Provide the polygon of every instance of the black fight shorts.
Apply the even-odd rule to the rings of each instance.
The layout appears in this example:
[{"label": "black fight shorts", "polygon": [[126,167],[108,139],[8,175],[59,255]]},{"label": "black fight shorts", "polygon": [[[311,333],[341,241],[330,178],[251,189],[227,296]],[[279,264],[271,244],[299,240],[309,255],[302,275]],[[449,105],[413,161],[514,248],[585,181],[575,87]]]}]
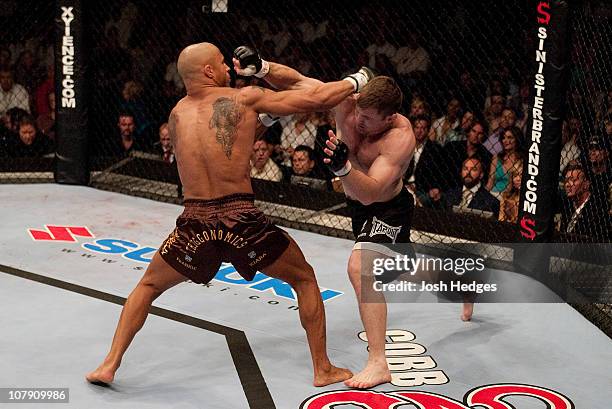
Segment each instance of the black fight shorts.
[{"label": "black fight shorts", "polygon": [[375,251],[392,257],[398,254],[406,254],[406,250],[400,249],[408,249],[409,255],[414,254],[410,243],[410,230],[415,205],[413,195],[404,187],[395,197],[386,202],[376,202],[369,205],[364,205],[357,201],[346,199],[352,219],[352,228],[355,239],[354,251],[363,249]]}]

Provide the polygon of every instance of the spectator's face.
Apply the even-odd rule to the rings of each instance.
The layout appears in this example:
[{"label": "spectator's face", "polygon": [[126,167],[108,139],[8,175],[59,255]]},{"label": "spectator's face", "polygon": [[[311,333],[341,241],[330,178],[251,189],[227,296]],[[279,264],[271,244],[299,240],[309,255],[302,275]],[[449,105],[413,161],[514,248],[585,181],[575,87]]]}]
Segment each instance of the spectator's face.
[{"label": "spectator's face", "polygon": [[516,117],[515,113],[511,110],[507,109],[503,109],[500,122],[500,127],[505,128],[512,126],[514,126],[516,122]]},{"label": "spectator's face", "polygon": [[36,134],[36,130],[34,126],[30,124],[24,124],[19,127],[19,136],[22,142],[26,145],[31,145],[33,142],[35,138]]},{"label": "spectator's face", "polygon": [[10,51],[6,49],[0,49],[0,66],[8,66],[10,65],[11,55]]},{"label": "spectator's face", "polygon": [[133,117],[129,116],[121,116],[119,119],[118,126],[122,137],[127,137],[132,136],[135,130],[135,122]]},{"label": "spectator's face", "polygon": [[604,123],[605,127],[605,131],[608,136],[612,135],[612,120],[605,120]]},{"label": "spectator's face", "polygon": [[390,65],[386,62],[388,61],[383,54],[377,54],[375,58],[376,60],[375,66],[374,68],[379,72],[385,74],[391,74],[388,69]]},{"label": "spectator's face", "polygon": [[473,145],[478,145],[482,143],[482,140],[484,136],[484,131],[483,126],[477,123],[472,126],[472,127],[468,133],[467,138],[469,142]]},{"label": "spectator's face", "polygon": [[11,72],[9,71],[0,71],[0,85],[3,90],[3,91],[8,92],[13,86],[13,77]]},{"label": "spectator's face", "polygon": [[581,129],[581,123],[579,119],[577,118],[572,118],[569,120],[569,124],[570,134],[575,135],[575,134],[579,134]]},{"label": "spectator's face", "polygon": [[135,84],[133,81],[129,81],[125,83],[122,91],[122,95],[124,100],[128,101],[132,100],[135,94]]},{"label": "spectator's face", "polygon": [[508,66],[504,65],[500,67],[499,72],[500,77],[504,78],[505,79],[509,78],[510,74],[510,70]]},{"label": "spectator's face", "polygon": [[22,65],[28,68],[32,67],[34,64],[34,60],[32,52],[28,51],[25,51],[22,57]]},{"label": "spectator's face", "polygon": [[314,165],[314,160],[310,159],[307,152],[301,151],[295,151],[292,157],[292,164],[293,170],[296,175],[305,175],[309,173],[313,169]]},{"label": "spectator's face", "polygon": [[167,126],[164,126],[159,132],[159,139],[162,149],[167,150],[172,149],[171,138],[170,140],[169,130]]},{"label": "spectator's face", "polygon": [[562,124],[562,145],[565,145],[570,139],[569,126],[566,120]]},{"label": "spectator's face", "polygon": [[460,77],[460,82],[462,86],[468,88],[472,86],[473,85],[473,81],[470,73],[466,72],[463,72]]},{"label": "spectator's face", "polygon": [[473,187],[481,181],[482,177],[482,166],[480,161],[473,159],[469,159],[464,161],[461,173],[463,183],[468,189]]},{"label": "spectator's face", "polygon": [[589,183],[586,179],[585,175],[582,171],[577,169],[577,170],[568,171],[565,177],[564,186],[567,197],[571,199],[581,196],[585,192],[589,190]]},{"label": "spectator's face", "polygon": [[516,190],[520,190],[521,186],[522,176],[522,167],[520,167],[513,171],[512,184],[514,189]]},{"label": "spectator's face", "polygon": [[448,103],[447,108],[447,115],[454,118],[458,115],[460,108],[460,104],[458,100],[454,99],[453,99]]},{"label": "spectator's face", "polygon": [[414,131],[415,137],[418,143],[422,143],[426,138],[429,131],[429,125],[427,121],[423,120],[417,120],[414,127]]},{"label": "spectator's face", "polygon": [[421,115],[425,114],[425,106],[423,102],[419,100],[412,102],[411,106],[410,115],[412,117],[420,116]]},{"label": "spectator's face", "polygon": [[468,111],[466,112],[465,112],[462,118],[461,125],[462,129],[466,130],[467,131],[471,126],[473,122],[474,116],[472,112]]},{"label": "spectator's face", "polygon": [[502,96],[500,95],[495,95],[491,97],[491,109],[490,107],[491,112],[499,116],[502,112],[504,107],[504,101]]},{"label": "spectator's face", "polygon": [[594,164],[598,164],[604,162],[607,158],[607,154],[605,150],[600,147],[591,147],[589,150],[589,161]]},{"label": "spectator's face", "polygon": [[497,80],[493,80],[490,85],[491,89],[491,91],[493,91],[501,94],[503,91],[503,85],[501,81]]},{"label": "spectator's face", "polygon": [[260,170],[264,167],[266,163],[269,158],[271,153],[267,143],[261,139],[260,141],[256,141],[253,147],[253,162],[255,167]]},{"label": "spectator's face", "polygon": [[377,135],[388,129],[389,125],[392,121],[392,116],[385,117],[374,108],[362,108],[356,107],[355,114],[357,129],[359,133],[365,136],[370,136]]},{"label": "spectator's face", "polygon": [[509,131],[505,131],[501,138],[502,146],[505,152],[508,152],[516,150],[517,146],[517,142],[515,137],[513,133],[512,132],[508,130]]}]

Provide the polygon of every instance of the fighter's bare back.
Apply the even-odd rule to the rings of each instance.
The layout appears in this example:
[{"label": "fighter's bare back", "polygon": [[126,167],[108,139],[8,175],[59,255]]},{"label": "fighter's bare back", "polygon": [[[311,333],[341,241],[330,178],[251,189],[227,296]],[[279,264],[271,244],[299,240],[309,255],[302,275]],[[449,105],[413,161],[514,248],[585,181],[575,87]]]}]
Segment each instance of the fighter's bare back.
[{"label": "fighter's bare back", "polygon": [[177,103],[170,116],[169,127],[175,149],[180,178],[183,185],[184,198],[189,199],[210,199],[236,193],[253,193],[249,176],[250,166],[249,161],[252,151],[258,114],[251,108],[239,102],[239,90],[223,87],[209,89],[205,96],[198,97],[186,96]]}]

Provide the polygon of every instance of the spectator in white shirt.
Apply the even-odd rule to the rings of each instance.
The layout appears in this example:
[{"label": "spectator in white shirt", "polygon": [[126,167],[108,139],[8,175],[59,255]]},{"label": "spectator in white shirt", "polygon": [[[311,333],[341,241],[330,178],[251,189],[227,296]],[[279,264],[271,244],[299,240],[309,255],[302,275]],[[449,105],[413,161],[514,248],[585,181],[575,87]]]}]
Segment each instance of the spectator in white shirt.
[{"label": "spectator in white shirt", "polygon": [[169,63],[166,67],[166,72],[164,78],[164,80],[173,84],[176,91],[184,91],[184,84],[178,72],[177,65],[175,61]]},{"label": "spectator in white shirt", "polygon": [[294,149],[300,145],[305,145],[314,149],[317,131],[317,126],[312,120],[312,114],[295,114],[295,115],[281,118],[280,123],[283,129],[281,135],[281,148],[283,152],[283,159],[282,164],[287,167],[291,167],[291,159]]},{"label": "spectator in white shirt", "polygon": [[265,139],[260,139],[255,142],[253,148],[253,153],[251,161],[252,165],[250,173],[251,178],[267,180],[278,182],[282,181],[283,175],[279,167],[274,163],[270,157],[272,152],[272,147]]},{"label": "spectator in white shirt", "polygon": [[329,24],[329,20],[325,20],[321,22],[317,21],[310,21],[306,20],[301,23],[296,27],[302,32],[302,39],[305,44],[309,44],[315,41],[320,38],[325,37],[327,32],[327,28]]},{"label": "spectator in white shirt", "polygon": [[396,47],[389,43],[385,37],[384,32],[380,29],[375,30],[375,41],[366,48],[366,50],[369,56],[369,61],[368,63],[370,67],[374,67],[376,64],[376,55],[381,54],[386,55],[391,61],[394,57],[396,52]]},{"label": "spectator in white shirt", "polygon": [[451,131],[460,125],[459,115],[461,110],[461,104],[459,100],[453,97],[448,103],[446,115],[434,121],[432,125],[435,135],[435,141],[444,147],[447,137]]},{"label": "spectator in white shirt", "polygon": [[12,71],[8,68],[4,67],[0,69],[0,116],[4,115],[8,109],[16,107],[20,108],[30,113],[29,102],[29,94],[23,86],[14,83],[14,79]]},{"label": "spectator in white shirt", "polygon": [[564,121],[562,128],[562,140],[563,146],[561,151],[560,168],[559,175],[560,183],[560,187],[563,188],[563,172],[566,167],[571,163],[578,163],[581,155],[581,151],[577,144],[576,138],[577,134],[572,134],[568,121]]},{"label": "spectator in white shirt", "polygon": [[284,28],[280,20],[276,19],[273,19],[268,23],[269,31],[264,35],[263,40],[264,42],[270,40],[274,44],[274,48],[271,49],[276,57],[280,57],[283,53],[287,46],[290,44],[291,38],[290,34]]},{"label": "spectator in white shirt", "polygon": [[429,55],[425,49],[419,45],[416,33],[410,33],[408,36],[408,44],[398,49],[392,61],[396,64],[396,70],[399,75],[411,75],[416,73],[420,75],[427,72],[431,63]]}]

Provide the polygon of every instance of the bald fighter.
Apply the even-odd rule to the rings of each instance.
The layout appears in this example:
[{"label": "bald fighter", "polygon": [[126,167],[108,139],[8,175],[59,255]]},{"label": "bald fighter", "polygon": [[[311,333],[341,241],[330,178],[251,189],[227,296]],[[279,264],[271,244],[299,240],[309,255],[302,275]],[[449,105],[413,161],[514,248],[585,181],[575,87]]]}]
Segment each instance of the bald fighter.
[{"label": "bald fighter", "polygon": [[258,271],[287,282],[297,293],[300,319],[306,333],[313,363],[315,386],[322,386],[345,380],[352,376],[350,371],[332,366],[326,351],[326,334],[324,308],[313,270],[294,241],[284,231],[273,225],[254,205],[254,198],[249,175],[252,146],[260,112],[284,115],[329,109],[366,84],[369,78],[366,72],[360,71],[340,81],[318,85],[304,90],[276,92],[257,87],[229,88],[229,69],[220,50],[210,42],[187,46],[178,56],[178,70],[186,86],[187,94],[172,110],[168,123],[185,198],[183,213],[177,218],[176,227],[155,254],[144,275],[125,303],[109,352],[100,366],[85,377],[89,382],[110,384],[125,352],[136,333],[143,325],[152,302],[166,290],[189,279],[197,283],[207,283],[214,277],[223,261],[231,262],[244,279],[251,280]]},{"label": "bald fighter", "polygon": [[[386,302],[383,293],[372,291],[375,278],[372,268],[374,258],[392,257],[398,254],[390,244],[410,243],[410,227],[415,200],[404,186],[402,179],[414,153],[416,141],[410,121],[398,112],[402,102],[402,92],[392,78],[381,76],[373,79],[357,94],[349,96],[334,108],[337,126],[337,135],[330,131],[325,152],[329,157],[324,160],[341,180],[352,216],[352,227],[356,240],[348,264],[348,273],[357,297],[360,315],[368,338],[369,356],[366,368],[345,382],[347,386],[357,388],[369,388],[392,380],[385,356],[385,341],[387,317]],[[239,74],[247,75],[253,72],[253,67],[268,67],[263,79],[278,89],[311,89],[321,86],[322,82],[304,76],[289,67],[261,60],[256,50],[243,46],[234,51],[234,63]],[[415,257],[412,247],[408,245],[403,248],[409,251],[411,257]],[[395,278],[377,277],[382,280]]]}]

